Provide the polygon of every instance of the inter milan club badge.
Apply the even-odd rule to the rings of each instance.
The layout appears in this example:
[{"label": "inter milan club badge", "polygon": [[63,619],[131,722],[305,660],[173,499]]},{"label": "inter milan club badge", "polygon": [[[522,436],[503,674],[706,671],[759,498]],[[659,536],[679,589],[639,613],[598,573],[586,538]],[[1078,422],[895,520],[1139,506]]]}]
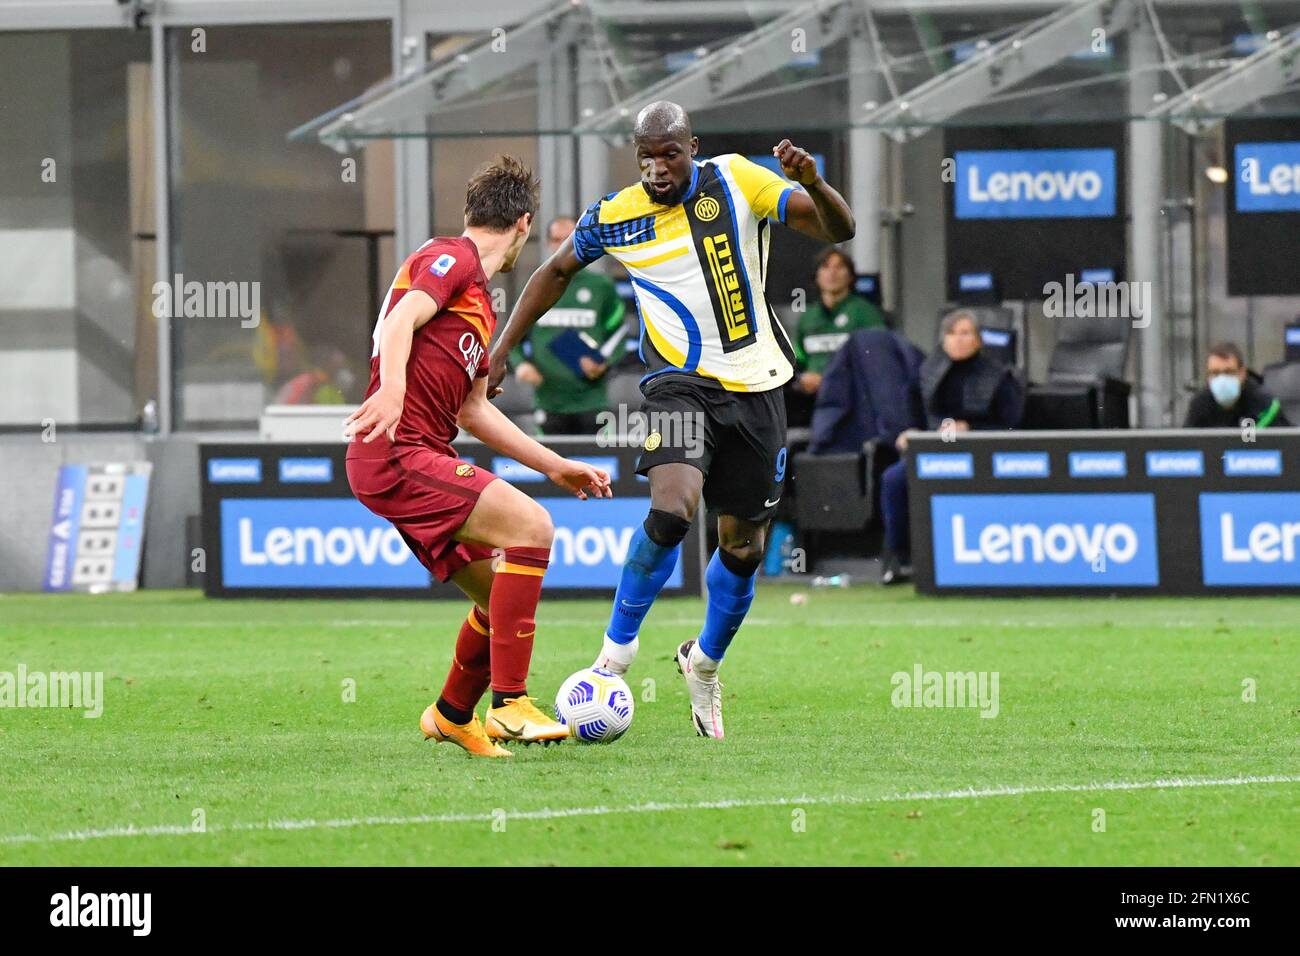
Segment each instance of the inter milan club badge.
[{"label": "inter milan club badge", "polygon": [[461,463],[456,466],[455,470],[455,474],[460,477],[471,477],[475,474],[475,470],[472,465]]},{"label": "inter milan club badge", "polygon": [[656,450],[660,445],[662,440],[661,435],[657,430],[649,434],[644,443],[644,450],[650,452]]},{"label": "inter milan club badge", "polygon": [[696,203],[695,208],[695,212],[698,218],[702,221],[710,221],[717,217],[720,211],[720,206],[716,199],[710,196],[703,196]]}]

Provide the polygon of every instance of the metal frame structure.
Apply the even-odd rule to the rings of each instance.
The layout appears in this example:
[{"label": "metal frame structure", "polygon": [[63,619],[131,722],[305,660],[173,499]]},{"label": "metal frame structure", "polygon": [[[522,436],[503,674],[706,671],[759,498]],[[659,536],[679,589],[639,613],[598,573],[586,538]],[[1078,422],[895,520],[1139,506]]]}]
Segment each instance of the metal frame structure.
[{"label": "metal frame structure", "polygon": [[[184,26],[248,25],[301,22],[342,22],[362,20],[393,19],[401,0],[277,0],[273,4],[260,0],[60,0],[0,0],[0,31],[114,28],[134,28],[136,13],[143,12],[149,24],[160,22],[165,26]],[[516,7],[522,1],[511,0]]]},{"label": "metal frame structure", "polygon": [[[864,224],[853,251],[868,269],[877,265],[881,196],[870,180],[884,168],[879,127],[890,126],[903,141],[1063,60],[1078,49],[1080,32],[1100,25],[1110,33],[1133,26],[1133,14],[1145,7],[1166,13],[1219,6],[1223,0],[949,0],[815,0],[791,12],[789,0],[503,0],[449,12],[423,0],[60,0],[0,0],[0,31],[76,29],[150,29],[158,277],[170,277],[173,89],[165,32],[171,27],[383,20],[391,23],[394,84],[351,110],[328,115],[308,127],[321,138],[348,147],[348,133],[399,115],[420,118],[520,69],[526,58],[558,81],[566,63],[576,64],[580,87],[542,100],[541,109],[554,125],[607,136],[628,120],[632,100],[610,103],[591,91],[612,81],[598,52],[576,50],[570,60],[557,60],[557,49],[575,47],[583,15],[611,23],[732,21],[752,27],[745,34],[635,97],[670,96],[699,107],[778,69],[792,57],[786,31],[792,23],[806,29],[809,51],[848,36],[850,47],[850,103],[864,114],[847,124],[856,175],[851,194]],[[1159,167],[1161,143],[1162,120],[1200,134],[1262,97],[1300,83],[1300,34],[1271,37],[1268,47],[1153,108],[1149,83],[1132,92],[1133,131],[1149,130],[1131,154],[1130,191],[1164,188],[1160,175],[1139,182],[1137,170]],[[897,91],[872,18],[920,13],[1042,16],[1020,31],[910,91]],[[395,147],[396,206],[398,243],[408,245],[429,232],[428,183],[429,144],[424,138],[404,138]],[[488,40],[448,62],[426,66],[425,34],[442,30],[485,32],[505,28],[514,56],[493,63]],[[174,431],[171,323],[161,320],[158,339],[160,431]],[[1134,264],[1158,262],[1158,219],[1151,222],[1134,206]],[[581,195],[588,195],[600,178],[600,157],[580,145],[576,152]],[[557,147],[542,162],[556,169],[564,162]],[[568,191],[552,196],[552,205],[572,205]],[[889,101],[877,106],[881,81],[889,88]],[[1154,64],[1161,59],[1153,44],[1144,48]],[[738,51],[763,50],[764,56],[737,57]],[[1255,0],[1265,10],[1284,0]],[[575,101],[582,122],[574,123],[570,105]]]},{"label": "metal frame structure", "polygon": [[624,133],[637,104],[666,99],[679,103],[689,111],[705,107],[787,66],[801,54],[794,53],[790,40],[792,29],[806,30],[806,52],[824,48],[848,35],[855,19],[864,12],[860,0],[817,0],[798,7],[731,41],[663,80],[620,101],[601,113],[584,120],[574,131],[578,134],[602,133],[606,135]]},{"label": "metal frame structure", "polygon": [[1300,83],[1300,29],[1287,36],[1276,33],[1270,35],[1268,44],[1251,55],[1149,110],[1146,115],[1148,120],[1162,120],[1172,122],[1191,135],[1200,135],[1220,125],[1225,117],[1239,112],[1254,102]]},{"label": "metal frame structure", "polygon": [[1096,29],[1102,29],[1109,38],[1128,28],[1132,20],[1132,0],[1084,0],[1076,5],[1059,8],[919,86],[866,113],[864,124],[887,129],[888,135],[900,141],[916,137],[957,114],[970,109],[1070,57],[1080,49],[1080,36],[1088,36]]},{"label": "metal frame structure", "polygon": [[[403,10],[413,0],[281,0],[273,5],[260,0],[103,0],[73,0],[57,4],[19,0],[0,0],[0,30],[149,29],[151,45],[152,127],[156,235],[154,268],[156,280],[169,281],[173,273],[171,239],[174,153],[171,138],[174,121],[174,66],[167,54],[166,30],[178,27],[313,22],[337,22],[389,20],[399,36]],[[158,434],[163,437],[175,432],[173,345],[171,316],[165,314],[158,319]],[[395,42],[393,73],[401,74],[401,59]],[[526,0],[511,0],[517,6]]]},{"label": "metal frame structure", "polygon": [[509,77],[525,66],[545,60],[555,49],[569,46],[576,37],[583,6],[568,0],[557,0],[550,7],[500,36],[512,54],[508,57],[501,56],[496,48],[499,39],[491,36],[418,74],[357,103],[315,130],[320,141],[344,153],[356,147],[356,140],[348,134],[356,133],[363,137],[392,128],[394,124],[421,122],[468,95]]}]

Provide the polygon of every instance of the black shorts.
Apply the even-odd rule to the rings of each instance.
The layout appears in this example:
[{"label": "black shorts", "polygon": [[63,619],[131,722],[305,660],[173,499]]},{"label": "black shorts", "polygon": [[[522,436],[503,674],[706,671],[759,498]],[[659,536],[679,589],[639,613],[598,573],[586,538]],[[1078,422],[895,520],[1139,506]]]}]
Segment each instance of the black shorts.
[{"label": "black shorts", "polygon": [[707,506],[720,513],[755,522],[770,520],[782,495],[787,463],[785,406],[781,388],[760,392],[730,392],[684,375],[672,374],[647,383],[641,408],[648,434],[636,470],[643,475],[656,465],[681,462],[695,466],[704,474],[703,496]]}]

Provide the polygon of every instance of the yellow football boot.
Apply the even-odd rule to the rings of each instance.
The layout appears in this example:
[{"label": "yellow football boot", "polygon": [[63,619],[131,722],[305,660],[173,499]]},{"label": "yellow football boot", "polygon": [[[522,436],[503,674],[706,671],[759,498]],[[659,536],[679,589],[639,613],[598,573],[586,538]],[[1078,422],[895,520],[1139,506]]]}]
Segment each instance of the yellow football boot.
[{"label": "yellow football boot", "polygon": [[467,724],[456,725],[450,721],[438,711],[436,705],[430,705],[424,712],[420,720],[420,726],[426,738],[439,742],[450,742],[459,746],[471,755],[485,757],[512,757],[510,752],[489,739],[476,713]]},{"label": "yellow football boot", "polygon": [[535,698],[521,696],[514,698],[507,698],[504,706],[487,710],[486,733],[490,739],[502,741],[515,741],[527,744],[540,742],[547,745],[563,740],[569,736],[568,726],[547,716],[532,703]]}]

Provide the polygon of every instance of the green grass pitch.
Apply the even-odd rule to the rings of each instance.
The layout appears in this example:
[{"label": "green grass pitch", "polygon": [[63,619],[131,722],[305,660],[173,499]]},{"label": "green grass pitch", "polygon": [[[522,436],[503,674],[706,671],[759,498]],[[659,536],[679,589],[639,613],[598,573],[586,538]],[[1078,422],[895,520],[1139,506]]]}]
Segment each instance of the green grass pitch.
[{"label": "green grass pitch", "polygon": [[[517,747],[513,761],[480,761],[423,740],[416,721],[441,684],[464,604],[404,601],[215,601],[187,591],[88,597],[0,596],[0,671],[103,671],[106,704],[99,719],[62,709],[0,708],[0,862],[7,864],[799,864],[1300,865],[1300,601],[1293,599],[932,599],[871,587],[807,592],[807,604],[793,605],[791,586],[760,582],[756,603],[723,668],[728,739],[696,739],[671,651],[700,626],[701,600],[659,601],[643,629],[641,656],[630,677],[637,713],[629,736],[610,746]],[[592,661],[608,609],[607,601],[543,601],[530,688],[548,708],[561,679]],[[894,707],[892,674],[923,670],[998,673],[998,714],[990,720],[971,708]],[[344,701],[346,681],[355,681],[355,702]]]}]

